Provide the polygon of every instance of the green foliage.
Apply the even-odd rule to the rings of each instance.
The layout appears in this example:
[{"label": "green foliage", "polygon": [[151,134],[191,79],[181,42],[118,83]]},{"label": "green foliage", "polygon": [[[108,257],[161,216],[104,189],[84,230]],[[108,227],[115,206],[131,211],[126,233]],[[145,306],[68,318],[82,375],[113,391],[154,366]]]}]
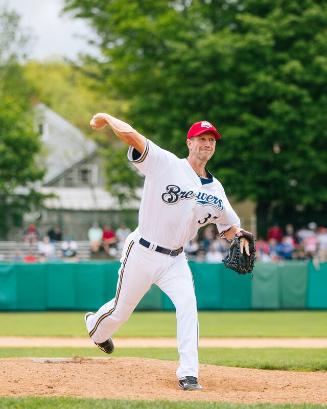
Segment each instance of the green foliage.
[{"label": "green foliage", "polygon": [[37,135],[33,130],[31,118],[31,113],[26,106],[21,107],[12,97],[5,97],[1,100],[0,119],[0,128],[1,132],[0,147],[0,169],[1,173],[0,186],[0,192],[5,195],[14,193],[15,188],[21,186],[25,186],[32,182],[37,181],[43,174],[34,166],[33,155],[39,151],[40,142]]},{"label": "green foliage", "polygon": [[277,213],[288,212],[288,218],[296,218],[296,211],[320,210],[327,199],[326,177],[327,171],[327,74],[327,3],[310,0],[300,2],[296,0],[272,2],[259,0],[227,1],[173,1],[159,0],[155,2],[119,0],[100,0],[95,3],[87,0],[66,0],[66,9],[75,13],[76,17],[87,19],[99,35],[103,60],[94,62],[101,73],[101,82],[130,102],[128,116],[135,127],[163,146],[182,156],[186,156],[185,135],[192,121],[204,119],[214,122],[223,134],[223,141],[217,145],[217,153],[209,166],[226,186],[227,192],[240,200],[249,198],[256,201],[261,217],[267,220]]},{"label": "green foliage", "polygon": [[19,18],[14,12],[0,11],[0,31],[1,35],[0,48],[0,237],[4,237],[13,219],[18,219],[26,212],[34,206],[38,206],[42,200],[42,196],[35,191],[35,183],[43,178],[43,170],[36,165],[35,158],[40,149],[40,140],[33,128],[33,115],[29,98],[31,89],[18,61],[22,57],[21,52],[26,40],[21,34],[19,28]]},{"label": "green foliage", "polygon": [[91,75],[88,68],[74,65],[73,63],[57,60],[44,61],[46,62],[32,61],[27,62],[24,66],[24,72],[27,79],[33,88],[32,96],[34,100],[39,101],[47,105],[56,112],[68,120],[87,134],[91,133],[89,122],[94,113],[109,110],[115,113],[119,112],[121,102],[112,101],[107,93],[99,93],[99,86]]}]

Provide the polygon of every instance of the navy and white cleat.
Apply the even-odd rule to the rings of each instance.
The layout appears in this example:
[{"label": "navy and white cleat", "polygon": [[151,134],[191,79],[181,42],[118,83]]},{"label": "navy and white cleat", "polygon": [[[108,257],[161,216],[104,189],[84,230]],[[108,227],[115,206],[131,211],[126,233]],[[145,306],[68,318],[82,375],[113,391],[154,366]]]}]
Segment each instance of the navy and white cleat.
[{"label": "navy and white cleat", "polygon": [[202,387],[198,382],[196,377],[191,376],[187,376],[179,380],[178,384],[181,389],[186,390],[201,390],[202,388]]},{"label": "navy and white cleat", "polygon": [[[114,350],[114,346],[113,342],[111,338],[109,338],[109,339],[101,343],[96,343],[94,340],[95,345],[97,345],[99,349],[108,354],[111,354]],[[84,320],[87,327],[87,319],[92,315],[95,313],[89,312],[85,314],[84,319]]]}]

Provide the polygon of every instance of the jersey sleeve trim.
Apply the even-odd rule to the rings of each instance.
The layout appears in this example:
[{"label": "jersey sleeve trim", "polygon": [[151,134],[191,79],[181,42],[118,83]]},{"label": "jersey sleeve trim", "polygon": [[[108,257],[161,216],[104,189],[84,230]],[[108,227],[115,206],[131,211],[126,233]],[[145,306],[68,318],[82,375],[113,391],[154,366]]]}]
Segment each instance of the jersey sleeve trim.
[{"label": "jersey sleeve trim", "polygon": [[145,148],[143,152],[140,157],[134,160],[133,158],[133,154],[132,154],[134,149],[135,149],[134,147],[130,146],[128,152],[128,159],[130,162],[138,164],[144,161],[148,154],[149,150],[149,142],[147,139],[146,142]]}]

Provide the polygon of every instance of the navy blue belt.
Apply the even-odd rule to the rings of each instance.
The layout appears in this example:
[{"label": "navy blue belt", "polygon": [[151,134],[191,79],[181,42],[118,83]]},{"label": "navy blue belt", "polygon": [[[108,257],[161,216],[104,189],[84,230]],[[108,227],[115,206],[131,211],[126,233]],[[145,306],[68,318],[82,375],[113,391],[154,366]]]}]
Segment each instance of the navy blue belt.
[{"label": "navy blue belt", "polygon": [[[175,257],[179,255],[183,250],[183,247],[178,248],[180,249],[172,250],[159,246],[155,246],[153,249],[153,250],[163,254],[169,255],[173,257]],[[146,240],[142,238],[140,238],[139,243],[143,246],[147,248],[149,248],[151,247],[151,243]]]}]

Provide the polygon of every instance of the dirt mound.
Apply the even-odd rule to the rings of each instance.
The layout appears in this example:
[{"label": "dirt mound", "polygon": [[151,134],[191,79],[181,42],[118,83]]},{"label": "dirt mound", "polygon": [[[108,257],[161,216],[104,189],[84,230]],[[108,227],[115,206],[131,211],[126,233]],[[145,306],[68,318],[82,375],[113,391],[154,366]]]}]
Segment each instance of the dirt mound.
[{"label": "dirt mound", "polygon": [[19,359],[1,359],[0,384],[0,396],[61,396],[120,399],[171,400],[227,401],[232,402],[255,403],[265,402],[278,403],[316,403],[321,404],[327,402],[327,373],[321,372],[301,372],[260,370],[241,368],[222,367],[211,365],[201,365],[201,374],[200,381],[204,388],[202,391],[185,392],[178,389],[175,374],[177,362],[135,358],[115,358],[95,359],[80,358],[68,359],[35,359],[29,358]]}]

